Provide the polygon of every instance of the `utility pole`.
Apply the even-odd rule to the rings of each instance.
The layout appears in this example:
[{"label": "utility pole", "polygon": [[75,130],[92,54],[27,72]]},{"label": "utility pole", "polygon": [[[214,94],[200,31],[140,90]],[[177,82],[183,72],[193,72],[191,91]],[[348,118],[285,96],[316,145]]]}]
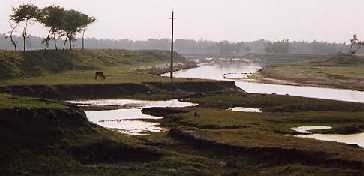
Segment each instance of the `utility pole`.
[{"label": "utility pole", "polygon": [[172,18],[171,16],[172,24],[172,30],[171,37],[172,35],[171,39],[172,37],[171,42],[171,53],[170,68],[170,75],[171,83],[173,83],[173,65],[174,49],[174,18],[175,20],[174,16],[174,12],[172,9]]}]

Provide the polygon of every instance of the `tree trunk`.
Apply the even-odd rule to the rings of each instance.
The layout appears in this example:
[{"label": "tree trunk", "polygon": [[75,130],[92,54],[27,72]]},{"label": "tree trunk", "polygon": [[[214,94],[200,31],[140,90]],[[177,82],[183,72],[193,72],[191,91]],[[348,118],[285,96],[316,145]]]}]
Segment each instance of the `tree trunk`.
[{"label": "tree trunk", "polygon": [[84,41],[85,29],[83,30],[82,39],[82,50],[84,50]]},{"label": "tree trunk", "polygon": [[54,39],[53,37],[54,42],[54,46],[56,51],[58,50],[57,43],[56,34],[53,34]]},{"label": "tree trunk", "polygon": [[26,36],[23,36],[23,51],[25,54],[26,50]]},{"label": "tree trunk", "polygon": [[13,38],[13,33],[10,34],[10,39],[12,44],[14,48],[15,53],[17,50],[17,45]]},{"label": "tree trunk", "polygon": [[70,37],[69,40],[69,50],[72,50],[72,41]]},{"label": "tree trunk", "polygon": [[28,21],[26,21],[25,26],[23,30],[23,35],[22,33],[23,39],[23,51],[25,54],[26,50],[26,43],[27,31]]}]

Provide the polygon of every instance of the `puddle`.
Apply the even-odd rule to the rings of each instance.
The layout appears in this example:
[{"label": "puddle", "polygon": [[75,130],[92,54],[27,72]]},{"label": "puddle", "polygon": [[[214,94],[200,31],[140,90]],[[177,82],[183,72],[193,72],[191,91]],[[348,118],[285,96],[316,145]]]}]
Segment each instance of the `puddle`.
[{"label": "puddle", "polygon": [[100,100],[96,100],[74,101],[67,101],[81,106],[122,106],[123,108],[115,110],[93,111],[85,111],[87,117],[89,121],[97,124],[106,128],[114,129],[126,134],[131,135],[147,135],[150,133],[154,133],[163,132],[167,130],[162,128],[161,128],[159,123],[155,122],[143,121],[144,120],[159,120],[164,117],[158,117],[145,114],[141,113],[143,108],[161,107],[189,107],[198,105],[188,102],[181,102],[176,99],[164,101],[146,101],[142,100],[122,99],[104,99]]},{"label": "puddle", "polygon": [[260,112],[258,113],[262,112],[261,109],[257,108],[249,108],[237,107],[233,107],[235,108],[231,108],[227,109],[230,111],[237,112]]},{"label": "puddle", "polygon": [[140,120],[111,120],[107,121],[99,121],[98,123],[103,125],[101,126],[112,129],[115,129],[122,133],[130,135],[147,135],[150,133],[157,133],[167,131],[167,130],[160,127],[159,128],[160,123],[155,123],[147,122]]},{"label": "puddle", "polygon": [[325,130],[332,129],[332,127],[330,126],[299,126],[301,127],[293,128],[291,129],[297,132],[310,134],[312,133],[311,130]]},{"label": "puddle", "polygon": [[296,137],[303,138],[309,138],[324,141],[333,141],[341,143],[350,144],[355,144],[363,148],[364,148],[364,133],[360,133],[358,134],[345,135],[329,134],[319,134],[301,135],[296,135]]},{"label": "puddle", "polygon": [[328,129],[332,129],[332,127],[328,126],[301,126],[303,127],[292,128],[292,130],[303,133],[307,133],[307,135],[295,135],[295,137],[304,138],[317,139],[315,140],[328,141],[337,142],[346,144],[357,145],[360,147],[364,148],[364,133],[352,134],[348,135],[332,134],[311,134],[313,133],[309,131],[312,130],[316,130],[320,129],[323,130]]},{"label": "puddle", "polygon": [[162,107],[184,107],[195,106],[198,104],[194,104],[189,102],[182,102],[176,99],[169,100],[163,101],[154,101],[144,100],[124,99],[101,99],[97,100],[93,100],[75,101],[67,101],[67,102],[75,104],[82,106],[91,106],[89,105],[96,106],[120,106],[132,108],[137,108]]}]

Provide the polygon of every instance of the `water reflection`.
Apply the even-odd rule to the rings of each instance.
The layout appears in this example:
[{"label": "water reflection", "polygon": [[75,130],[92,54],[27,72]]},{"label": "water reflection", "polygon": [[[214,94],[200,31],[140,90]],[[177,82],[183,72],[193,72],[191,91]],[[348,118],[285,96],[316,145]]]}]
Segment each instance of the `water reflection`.
[{"label": "water reflection", "polygon": [[145,108],[154,107],[183,107],[193,106],[197,105],[189,102],[182,102],[176,99],[169,100],[163,101],[152,101],[144,100],[124,99],[99,99],[97,100],[85,100],[67,101],[67,102],[80,105],[81,106],[120,106],[132,108],[133,107]]},{"label": "water reflection", "polygon": [[74,101],[67,101],[69,102],[77,104],[81,106],[122,106],[123,108],[115,110],[95,111],[85,111],[87,117],[89,121],[97,124],[106,128],[114,129],[126,134],[133,135],[148,135],[149,133],[162,132],[167,130],[162,128],[161,128],[159,123],[155,122],[148,122],[142,120],[158,120],[164,117],[158,117],[145,114],[141,113],[143,108],[160,107],[185,107],[194,106],[198,105],[188,102],[181,102],[175,99],[166,101],[146,101],[142,100],[120,99],[104,99],[102,100],[96,100]]}]

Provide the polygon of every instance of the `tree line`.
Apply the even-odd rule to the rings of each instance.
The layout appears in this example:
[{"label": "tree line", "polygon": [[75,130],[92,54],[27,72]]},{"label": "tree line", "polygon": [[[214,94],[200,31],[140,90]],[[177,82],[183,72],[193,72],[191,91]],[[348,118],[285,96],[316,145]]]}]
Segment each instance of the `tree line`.
[{"label": "tree line", "polygon": [[[339,52],[343,52],[345,53],[350,52],[350,47],[349,43],[332,43],[316,41],[289,41],[289,43],[280,41],[274,41],[262,40],[246,42],[221,42],[201,40],[179,39],[175,39],[175,49],[178,53],[186,55],[196,55],[216,57],[243,56],[250,54],[313,54],[320,55],[335,54]],[[84,42],[88,45],[84,48],[97,49],[103,48],[106,49],[116,49],[139,50],[169,50],[171,39],[160,39],[138,40],[138,41],[127,39],[105,39],[87,38]],[[32,36],[26,40],[28,41],[27,49],[38,50],[46,46],[40,42],[44,39],[36,36]],[[0,49],[9,50],[13,48],[9,40],[4,39],[5,35],[0,33]],[[69,48],[63,45],[64,40],[57,39],[58,49]],[[13,36],[15,41],[18,41],[18,45],[22,45],[22,36]],[[73,47],[83,45],[81,40],[73,41]],[[357,53],[364,53],[363,47],[358,49]],[[53,43],[49,47],[49,49],[54,49],[53,42],[55,41],[50,41]]]},{"label": "tree line", "polygon": [[76,35],[81,32],[82,36],[82,49],[86,48],[84,40],[86,30],[89,25],[93,23],[96,19],[81,12],[71,9],[72,10],[67,10],[60,6],[48,6],[44,8],[40,8],[32,4],[24,4],[12,9],[12,13],[9,22],[10,30],[7,37],[14,48],[15,52],[17,49],[17,42],[14,38],[14,33],[19,27],[23,29],[21,35],[23,42],[23,51],[26,52],[26,41],[30,36],[28,30],[28,26],[36,22],[41,24],[48,29],[48,35],[42,40],[42,44],[44,44],[48,49],[51,41],[53,41],[55,50],[58,50],[57,44],[57,40],[62,40],[64,45],[69,44],[69,49],[72,50],[72,42],[76,40]]}]

